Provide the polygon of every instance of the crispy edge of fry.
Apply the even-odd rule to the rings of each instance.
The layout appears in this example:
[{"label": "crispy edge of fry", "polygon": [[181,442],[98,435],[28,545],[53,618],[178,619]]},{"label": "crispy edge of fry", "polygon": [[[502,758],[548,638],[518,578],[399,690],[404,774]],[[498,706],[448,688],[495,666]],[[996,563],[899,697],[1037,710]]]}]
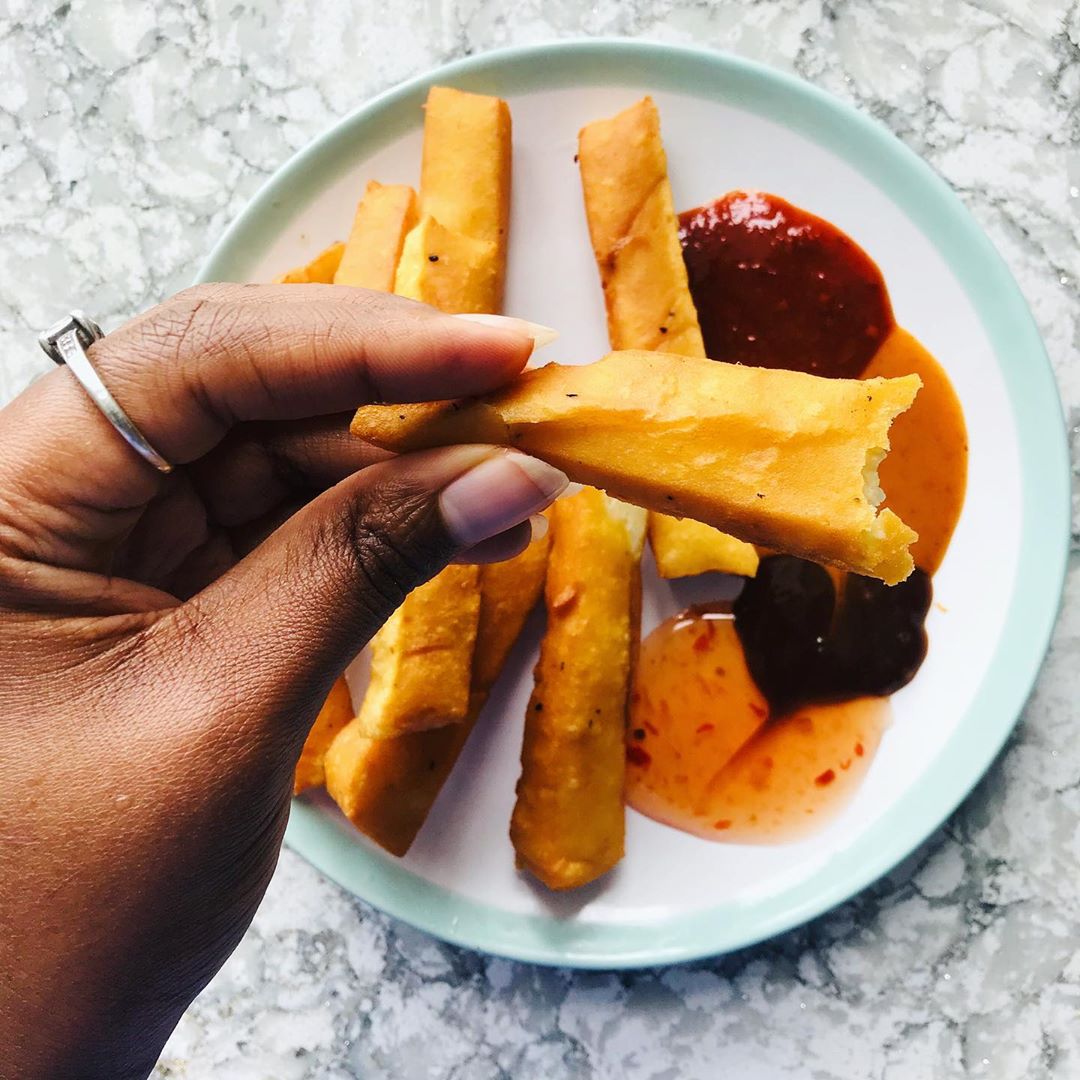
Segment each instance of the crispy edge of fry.
[{"label": "crispy edge of fry", "polygon": [[666,353],[617,352],[589,365],[552,365],[526,370],[501,391],[468,401],[363,408],[354,417],[353,433],[396,452],[478,441],[512,446],[557,466],[575,481],[601,488],[625,502],[702,521],[756,544],[894,583],[906,578],[913,566],[908,548],[917,535],[882,503],[875,472],[889,449],[888,430],[894,418],[910,407],[922,383],[917,375],[869,380],[827,379],[789,370],[752,368]]},{"label": "crispy edge of fry", "polygon": [[373,180],[368,183],[356,210],[350,235],[333,278],[333,283],[388,292],[392,291],[405,236],[416,224],[418,217],[416,194],[409,185],[385,185]]},{"label": "crispy edge of fry", "polygon": [[480,612],[479,566],[453,563],[431,580],[413,590],[372,639],[371,679],[356,719],[359,730],[370,738],[386,738],[464,721],[469,711],[472,660]]},{"label": "crispy edge of fry", "polygon": [[616,502],[595,489],[587,488],[559,501],[552,510],[552,544],[544,593],[548,622],[534,676],[534,688],[526,714],[521,773],[509,832],[519,864],[553,890],[579,887],[603,875],[622,858],[624,843],[625,718],[631,671],[637,645],[637,618],[640,612],[639,565],[645,530],[645,513]]},{"label": "crispy edge of fry", "polygon": [[344,677],[339,677],[334,683],[307,736],[295,769],[293,794],[298,794],[310,788],[323,785],[325,778],[325,756],[330,745],[336,736],[354,717],[350,692]]},{"label": "crispy edge of fry", "polygon": [[678,518],[650,511],[648,521],[649,540],[659,575],[667,579],[687,577],[715,571],[747,577],[756,576],[761,557],[754,545],[738,539],[713,527],[689,518]]},{"label": "crispy edge of fry", "polygon": [[450,230],[426,213],[405,239],[394,283],[394,291],[399,295],[426,303],[448,313],[488,313],[497,311],[501,304],[503,270],[493,243]]},{"label": "crispy edge of fry", "polygon": [[346,246],[339,241],[330,245],[303,266],[297,267],[280,275],[274,279],[274,284],[332,284]]},{"label": "crispy edge of fry", "polygon": [[543,588],[550,538],[546,536],[531,543],[521,554],[505,562],[480,567],[481,606],[474,655],[469,713],[465,722],[387,739],[367,739],[353,721],[335,740],[327,756],[326,779],[328,790],[348,818],[359,830],[392,854],[404,856],[413,842],[459,756],[525,622]]},{"label": "crispy edge of fry", "polygon": [[[604,293],[610,343],[613,349],[649,349],[705,358],[706,353],[684,263],[657,110],[650,96],[614,116],[586,125],[579,134],[579,162],[587,221]],[[650,513],[649,536],[659,574],[666,578],[716,571],[753,576],[760,561],[753,546],[703,524]]]}]

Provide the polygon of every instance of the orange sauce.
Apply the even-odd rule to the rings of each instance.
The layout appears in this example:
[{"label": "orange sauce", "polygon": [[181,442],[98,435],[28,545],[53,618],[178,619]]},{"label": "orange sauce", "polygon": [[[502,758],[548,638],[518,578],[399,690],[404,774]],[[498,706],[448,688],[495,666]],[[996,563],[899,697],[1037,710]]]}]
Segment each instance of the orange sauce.
[{"label": "orange sauce", "polygon": [[931,574],[940,566],[961,511],[966,488],[968,447],[966,427],[960,402],[950,380],[935,358],[908,332],[896,326],[877,350],[862,377],[893,377],[916,372],[924,383],[911,409],[897,418],[890,430],[891,451],[879,468],[879,483],[887,495],[886,504],[920,535],[911,550],[917,566]]},{"label": "orange sauce", "polygon": [[786,718],[768,722],[768,704],[750,676],[731,614],[717,611],[675,616],[664,623],[643,641],[631,701],[627,774],[628,805],[649,817],[706,839],[716,841],[770,843],[794,839],[824,824],[850,800],[867,770],[890,718],[887,698],[863,698],[841,704],[804,706]]}]

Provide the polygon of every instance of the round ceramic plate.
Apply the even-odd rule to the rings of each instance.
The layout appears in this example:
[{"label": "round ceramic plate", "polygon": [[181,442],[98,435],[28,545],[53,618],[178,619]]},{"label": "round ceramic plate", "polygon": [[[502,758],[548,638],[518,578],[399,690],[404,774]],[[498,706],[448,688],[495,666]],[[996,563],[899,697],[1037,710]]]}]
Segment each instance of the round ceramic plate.
[{"label": "round ceramic plate", "polygon": [[[946,367],[961,398],[971,437],[967,503],[945,562],[936,577],[928,659],[913,683],[894,696],[893,723],[855,800],[821,832],[800,842],[769,846],[708,843],[629,812],[626,857],[613,873],[584,891],[553,897],[516,872],[507,831],[539,627],[530,624],[465,752],[407,858],[394,860],[353,830],[324,796],[305,797],[294,804],[286,841],[330,876],[382,910],[452,942],[524,960],[584,967],[634,967],[688,959],[742,947],[803,922],[852,896],[907,855],[941,823],[980,778],[1015,723],[1044,655],[1060,596],[1068,536],[1068,472],[1060,405],[1050,367],[1029,313],[1002,260],[955,196],[936,175],[883,128],[804,82],[718,53],[610,40],[541,46],[489,54],[455,63],[395,89],[357,110],[282,167],[229,229],[202,270],[200,280],[266,281],[346,234],[365,181],[417,182],[422,136],[422,103],[429,85],[445,84],[506,97],[514,115],[514,189],[506,311],[559,328],[561,337],[544,358],[572,363],[595,359],[607,350],[603,303],[586,231],[575,152],[578,128],[652,94],[659,107],[677,207],[693,207],[737,186],[772,191],[833,222],[865,248],[885,273],[899,324],[914,332]],[[686,600],[646,569],[645,630]]]}]

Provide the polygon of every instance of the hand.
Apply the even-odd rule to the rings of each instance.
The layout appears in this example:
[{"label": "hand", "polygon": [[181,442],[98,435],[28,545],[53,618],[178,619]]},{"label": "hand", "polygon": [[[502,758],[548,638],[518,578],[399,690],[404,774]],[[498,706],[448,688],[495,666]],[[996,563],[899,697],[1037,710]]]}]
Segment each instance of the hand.
[{"label": "hand", "polygon": [[461,447],[391,459],[347,435],[349,412],[364,402],[441,399],[493,389],[522,369],[532,345],[522,335],[464,322],[396,298],[341,287],[208,286],[187,291],[96,343],[89,353],[108,388],[151,444],[177,468],[163,477],[126,446],[66,368],[52,371],[0,412],[0,660],[0,1076],[145,1077],[182,1011],[215,972],[246,930],[273,870],[285,821],[293,768],[307,731],[332,682],[408,592],[464,551],[476,559],[508,557],[527,543],[530,515],[546,506],[566,482],[561,473],[529,458],[484,447]]}]

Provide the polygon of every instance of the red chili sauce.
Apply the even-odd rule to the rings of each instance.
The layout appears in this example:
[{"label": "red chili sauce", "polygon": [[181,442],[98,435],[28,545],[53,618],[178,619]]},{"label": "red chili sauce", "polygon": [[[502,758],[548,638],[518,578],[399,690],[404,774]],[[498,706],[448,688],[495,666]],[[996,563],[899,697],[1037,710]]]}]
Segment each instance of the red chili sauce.
[{"label": "red chili sauce", "polygon": [[680,239],[708,357],[759,367],[779,367],[835,377],[858,378],[895,323],[886,286],[877,265],[849,237],[827,222],[773,195],[736,191],[711,204],[680,214]]}]

